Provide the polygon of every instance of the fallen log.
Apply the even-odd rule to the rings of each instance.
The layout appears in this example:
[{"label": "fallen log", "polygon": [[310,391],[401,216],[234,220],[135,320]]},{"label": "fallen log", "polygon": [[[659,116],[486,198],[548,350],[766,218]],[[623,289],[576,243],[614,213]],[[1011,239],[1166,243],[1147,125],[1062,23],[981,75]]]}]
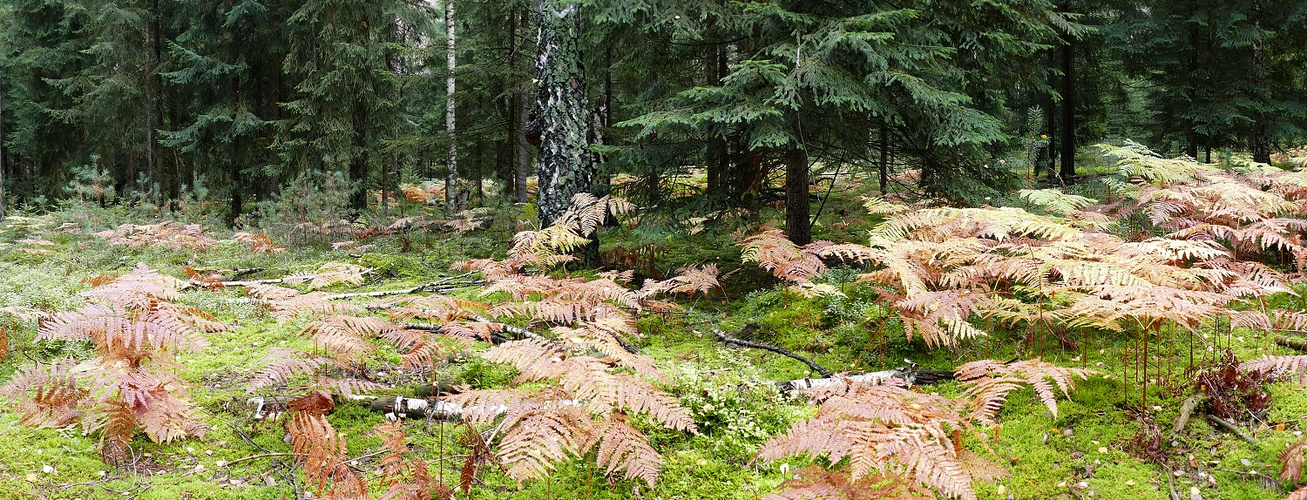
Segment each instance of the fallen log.
[{"label": "fallen log", "polygon": [[1210,398],[1204,394],[1194,394],[1184,401],[1179,415],[1174,423],[1173,428],[1167,441],[1174,440],[1185,428],[1190,418],[1193,411],[1203,402]]},{"label": "fallen log", "polygon": [[818,379],[799,379],[776,383],[783,392],[803,391],[815,388],[832,387],[842,386],[851,382],[875,385],[885,384],[890,379],[899,379],[904,381],[909,385],[931,385],[955,379],[954,372],[947,370],[924,370],[918,369],[916,364],[909,360],[904,360],[909,363],[908,367],[874,372],[842,376],[837,376]]},{"label": "fallen log", "polygon": [[1282,346],[1292,348],[1301,351],[1307,352],[1307,339],[1301,339],[1285,337],[1276,337],[1275,343]]}]

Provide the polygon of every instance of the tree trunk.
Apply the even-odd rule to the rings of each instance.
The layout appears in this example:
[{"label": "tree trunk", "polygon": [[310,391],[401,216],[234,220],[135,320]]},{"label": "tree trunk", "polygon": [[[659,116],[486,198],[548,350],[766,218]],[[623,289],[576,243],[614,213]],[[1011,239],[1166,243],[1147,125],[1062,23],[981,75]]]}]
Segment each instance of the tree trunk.
[{"label": "tree trunk", "polygon": [[367,177],[367,171],[369,155],[368,147],[368,137],[369,113],[365,103],[357,97],[354,104],[355,108],[353,115],[353,153],[350,160],[349,173],[350,181],[353,186],[350,199],[349,208],[357,213],[367,207],[368,200]]},{"label": "tree trunk", "polygon": [[1061,164],[1059,174],[1063,182],[1072,182],[1076,174],[1075,167],[1076,137],[1075,92],[1075,49],[1070,35],[1064,33],[1064,44],[1062,48],[1062,67],[1063,73],[1061,91],[1062,96],[1061,109],[1062,120],[1061,131]]},{"label": "tree trunk", "polygon": [[880,159],[878,165],[879,185],[882,196],[887,195],[889,186],[889,150],[890,146],[889,139],[889,129],[887,121],[882,121],[880,129]]},{"label": "tree trunk", "polygon": [[587,142],[589,123],[586,101],[585,77],[580,50],[580,6],[563,0],[539,0],[536,16],[538,27],[536,69],[538,86],[537,105],[541,137],[538,165],[539,188],[537,197],[541,227],[548,227],[567,210],[574,194],[591,191],[595,172]]},{"label": "tree trunk", "polygon": [[795,245],[805,245],[811,242],[810,204],[809,181],[809,167],[807,151],[800,145],[788,151],[786,157],[785,184],[786,188],[785,223],[785,234]]},{"label": "tree trunk", "polygon": [[[605,51],[604,66],[604,89],[593,114],[590,144],[595,145],[605,145],[605,140],[604,132],[611,122],[611,111],[610,100],[612,96],[612,44],[608,43]],[[608,160],[600,153],[594,152],[591,159],[596,169],[596,178],[591,191],[597,196],[607,196],[611,190],[611,175],[599,168]]]},{"label": "tree trunk", "polygon": [[[710,196],[723,192],[726,182],[729,166],[728,146],[725,137],[714,133],[708,139],[706,159],[707,191]],[[717,45],[713,54],[706,65],[708,85],[721,86],[726,70],[726,51],[723,46]]]},{"label": "tree trunk", "polygon": [[4,201],[4,184],[3,186],[5,167],[5,160],[4,125],[4,93],[3,78],[0,76],[0,220],[5,219],[5,213],[6,205]]},{"label": "tree trunk", "polygon": [[455,101],[456,81],[454,72],[456,67],[456,49],[454,0],[445,0],[445,22],[447,47],[446,60],[447,77],[446,82],[446,107],[445,120],[448,145],[446,162],[447,170],[445,187],[446,201],[446,210],[451,213],[458,210],[457,205],[459,201],[458,185],[457,152],[455,110]]},{"label": "tree trunk", "polygon": [[532,60],[526,56],[529,45],[529,39],[525,35],[526,29],[529,25],[529,15],[523,10],[520,21],[523,33],[517,51],[521,55],[520,63],[524,82],[520,86],[519,91],[515,93],[516,121],[513,138],[514,156],[515,163],[514,172],[514,190],[517,203],[527,203],[527,179],[530,175],[529,146],[526,133],[527,122],[530,118],[531,105],[529,77],[532,73]]},{"label": "tree trunk", "polygon": [[[233,153],[225,159],[229,162],[230,190],[230,210],[228,224],[233,225],[242,212],[242,199],[244,195],[242,185],[241,172],[242,164]],[[230,82],[231,94],[234,98],[240,95],[239,78],[232,76]],[[243,142],[242,136],[237,135],[231,142],[231,152],[239,152]]]},{"label": "tree trunk", "polygon": [[[147,25],[143,42],[143,50],[146,54],[142,80],[144,91],[143,111],[144,115],[144,144],[146,160],[146,172],[147,178],[145,187],[147,191],[152,190],[159,191],[152,188],[158,179],[154,155],[153,118],[154,105],[153,100],[154,95],[150,83],[153,79],[152,59],[150,46],[151,40],[151,33]],[[161,205],[160,200],[156,197],[156,205]],[[151,12],[152,17],[158,12]]]},{"label": "tree trunk", "polygon": [[[1268,130],[1266,113],[1262,111],[1255,112],[1251,150],[1254,162],[1270,164],[1271,147]],[[1253,42],[1254,79],[1258,88],[1264,88],[1263,79],[1265,67],[1263,40],[1259,38]]]}]

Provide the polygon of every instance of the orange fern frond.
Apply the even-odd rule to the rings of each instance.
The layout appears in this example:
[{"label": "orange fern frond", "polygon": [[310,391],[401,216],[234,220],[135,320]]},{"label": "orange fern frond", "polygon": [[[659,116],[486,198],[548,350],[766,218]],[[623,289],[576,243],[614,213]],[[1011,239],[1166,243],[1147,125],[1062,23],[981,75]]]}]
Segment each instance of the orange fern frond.
[{"label": "orange fern frond", "polygon": [[708,295],[712,290],[721,288],[717,278],[719,272],[715,264],[708,264],[701,267],[687,266],[681,268],[676,271],[676,276],[664,281],[646,280],[639,293],[641,297],[650,297],[655,295],[684,293],[692,297],[697,294]]},{"label": "orange fern frond", "polygon": [[579,406],[545,402],[547,403],[525,404],[516,411],[510,411],[503,424],[506,431],[499,447],[499,459],[508,466],[506,471],[509,476],[521,480],[542,477],[554,468],[553,464],[564,459],[569,455],[579,455],[578,448],[585,440],[592,421]]},{"label": "orange fern frond", "polygon": [[1292,484],[1296,484],[1303,473],[1305,465],[1307,465],[1307,438],[1296,442],[1286,448],[1279,454],[1278,458],[1281,465],[1281,472],[1279,478],[1282,481],[1286,481]]},{"label": "orange fern frond", "polygon": [[37,427],[63,427],[79,419],[83,413],[82,405],[89,394],[88,390],[78,386],[75,370],[76,360],[69,359],[53,363],[46,367],[39,365],[30,365],[13,375],[0,391],[0,393],[9,399],[14,412],[18,414],[20,424]]},{"label": "orange fern frond", "polygon": [[739,245],[743,248],[742,260],[756,262],[763,268],[772,272],[777,278],[800,283],[808,281],[824,272],[827,268],[818,255],[830,242],[817,242],[800,248],[792,243],[781,230],[772,228],[747,238]]},{"label": "orange fern frond", "polygon": [[359,498],[367,496],[367,488],[361,477],[352,470],[346,462],[347,442],[323,416],[306,413],[297,413],[287,422],[287,430],[290,436],[297,465],[303,466],[307,482],[315,485],[319,496],[323,496],[325,491],[330,491],[333,496],[340,498]]},{"label": "orange fern frond", "polygon": [[854,481],[847,472],[827,471],[818,466],[810,466],[797,471],[796,477],[781,484],[785,491],[769,495],[764,500],[872,500],[883,499],[922,500],[935,499],[935,495],[915,484],[913,480],[894,473],[883,473],[865,477]]},{"label": "orange fern frond", "polygon": [[233,237],[236,241],[243,243],[250,247],[251,253],[264,253],[281,254],[287,251],[286,247],[273,243],[268,235],[260,233],[253,233],[242,231],[234,234]]},{"label": "orange fern frond", "polygon": [[254,374],[250,381],[246,384],[247,392],[252,393],[261,388],[284,383],[298,375],[310,375],[318,372],[325,367],[339,366],[337,362],[330,358],[315,356],[294,349],[282,348],[274,348],[260,363],[266,365]]}]

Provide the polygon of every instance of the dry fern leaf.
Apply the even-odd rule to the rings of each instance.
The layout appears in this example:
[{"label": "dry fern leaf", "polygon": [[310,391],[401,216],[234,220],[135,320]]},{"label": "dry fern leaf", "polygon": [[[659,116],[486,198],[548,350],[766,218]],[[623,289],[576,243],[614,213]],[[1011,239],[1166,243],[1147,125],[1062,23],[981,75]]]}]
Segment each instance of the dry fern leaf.
[{"label": "dry fern leaf", "polygon": [[299,350],[284,348],[274,348],[260,363],[266,365],[254,374],[250,381],[246,384],[247,392],[252,393],[259,389],[273,385],[285,383],[297,375],[312,375],[327,367],[339,366],[337,362],[330,358],[315,356]]},{"label": "dry fern leaf", "polygon": [[466,391],[456,394],[445,396],[445,400],[459,407],[464,420],[476,424],[484,424],[494,421],[498,416],[507,412],[510,407],[514,407],[529,399],[530,395],[523,391],[515,389],[502,389],[500,390],[488,390]]},{"label": "dry fern leaf", "polygon": [[827,455],[833,464],[849,456],[852,479],[856,481],[880,471],[888,471],[910,477],[950,498],[975,499],[972,481],[989,475],[976,472],[962,462],[960,450],[956,449],[950,430],[960,430],[966,426],[966,419],[953,409],[954,401],[936,395],[918,394],[899,386],[873,386],[851,384],[840,387],[813,390],[812,397],[822,403],[817,415],[811,419],[794,424],[784,435],[773,438],[763,445],[757,458],[776,460],[793,455]]},{"label": "dry fern leaf", "polygon": [[236,241],[243,243],[250,247],[251,253],[264,253],[281,254],[287,251],[286,247],[273,243],[268,235],[260,233],[253,233],[242,231],[234,234],[233,237]]},{"label": "dry fern leaf", "polygon": [[708,264],[701,267],[686,266],[677,270],[677,275],[665,281],[646,280],[639,293],[641,299],[657,295],[683,293],[693,297],[697,294],[708,295],[712,290],[721,288],[717,278],[719,272],[715,264]]},{"label": "dry fern leaf", "polygon": [[647,436],[627,423],[625,415],[615,411],[610,417],[594,424],[587,434],[587,441],[579,447],[584,450],[596,448],[596,464],[604,468],[607,476],[611,479],[616,479],[619,471],[624,479],[643,479],[652,489],[657,480],[662,461],[659,452],[649,444]]},{"label": "dry fern leaf", "polygon": [[1281,467],[1280,480],[1295,484],[1302,475],[1305,465],[1307,465],[1307,438],[1292,444],[1284,449],[1278,457]]},{"label": "dry fern leaf", "polygon": [[1293,380],[1300,386],[1307,387],[1307,355],[1298,355],[1296,356],[1267,356],[1254,360],[1242,363],[1241,368],[1246,371],[1258,371],[1266,373],[1272,377],[1279,379],[1288,379]]},{"label": "dry fern leaf", "polygon": [[519,480],[541,478],[554,468],[553,464],[564,459],[569,455],[579,455],[579,447],[585,440],[592,421],[579,406],[545,402],[532,404],[524,403],[510,411],[503,424],[506,431],[500,444],[498,456],[501,462],[508,466],[506,472],[509,476]]},{"label": "dry fern leaf", "polygon": [[13,411],[18,414],[19,423],[27,426],[56,428],[66,426],[80,419],[83,413],[82,405],[89,394],[88,390],[78,386],[75,370],[77,362],[71,359],[66,359],[44,366],[38,364],[26,366],[16,374],[0,389],[0,393],[9,399]]},{"label": "dry fern leaf", "polygon": [[879,474],[853,481],[848,473],[839,471],[829,472],[818,466],[809,466],[797,471],[796,478],[782,483],[780,487],[789,489],[780,493],[768,495],[764,500],[876,500],[880,499],[893,500],[923,500],[934,499],[935,495],[917,485],[911,479],[892,473]]},{"label": "dry fern leaf", "polygon": [[1031,385],[1038,399],[1048,408],[1056,420],[1058,414],[1056,392],[1061,392],[1067,399],[1075,388],[1075,378],[1086,379],[1095,371],[1085,369],[1061,367],[1036,359],[1007,363],[990,360],[983,360],[964,364],[955,369],[955,378],[970,386],[964,392],[964,397],[972,400],[975,418],[984,422],[991,422],[1009,392],[1025,385]]},{"label": "dry fern leaf", "polygon": [[826,267],[819,254],[830,242],[817,242],[801,247],[794,245],[780,229],[770,228],[747,238],[741,242],[742,252],[742,260],[757,262],[759,266],[772,272],[777,278],[798,283],[806,282],[826,271]]},{"label": "dry fern leaf", "polygon": [[362,314],[365,310],[358,306],[344,302],[330,300],[327,294],[320,292],[312,292],[305,294],[300,294],[297,290],[271,285],[252,285],[247,287],[247,293],[261,301],[272,313],[278,322],[283,322],[305,313],[330,314]]},{"label": "dry fern leaf", "polygon": [[333,354],[339,363],[346,364],[360,361],[367,355],[375,352],[376,348],[368,339],[399,330],[401,328],[377,318],[333,315],[306,324],[300,333],[303,337],[312,339],[316,345]]},{"label": "dry fern leaf", "polygon": [[347,443],[323,416],[306,413],[297,413],[287,422],[287,430],[290,436],[297,465],[303,466],[307,482],[315,485],[319,496],[330,490],[331,495],[342,498],[361,498],[366,496],[368,490],[362,479],[346,463]]}]

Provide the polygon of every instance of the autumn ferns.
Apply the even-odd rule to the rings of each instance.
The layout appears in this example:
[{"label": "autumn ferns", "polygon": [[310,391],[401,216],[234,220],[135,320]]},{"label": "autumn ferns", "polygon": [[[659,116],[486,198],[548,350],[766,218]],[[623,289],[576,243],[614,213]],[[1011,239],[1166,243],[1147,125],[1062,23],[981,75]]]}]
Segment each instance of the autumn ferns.
[{"label": "autumn ferns", "polygon": [[[805,284],[824,271],[828,260],[869,268],[859,281],[869,285],[897,310],[909,337],[920,335],[930,345],[947,345],[989,333],[976,326],[976,319],[989,318],[1001,325],[1030,328],[1043,327],[1155,330],[1163,321],[1193,330],[1216,315],[1228,315],[1240,325],[1279,327],[1300,321],[1292,312],[1257,309],[1232,312],[1228,306],[1240,300],[1262,297],[1289,289],[1286,277],[1262,263],[1234,259],[1239,240],[1281,249],[1297,252],[1296,237],[1283,232],[1298,227],[1298,222],[1268,221],[1277,230],[1257,236],[1221,237],[1236,243],[1236,249],[1224,248],[1217,239],[1168,237],[1131,241],[1097,230],[1090,216],[1077,216],[1069,220],[1033,214],[1016,208],[933,208],[897,213],[873,230],[868,245],[817,242],[797,248],[776,230],[766,230],[742,242],[744,259],[756,261],[782,279]],[[1078,201],[1062,208],[1073,210],[1084,203]]]},{"label": "autumn ferns", "polygon": [[[643,480],[652,486],[657,479],[661,458],[643,433],[629,423],[634,415],[643,415],[656,424],[669,429],[695,433],[698,427],[677,400],[640,376],[615,369],[628,368],[656,379],[663,378],[655,369],[652,360],[636,355],[600,358],[582,354],[547,341],[523,340],[503,344],[482,353],[489,360],[513,365],[522,373],[517,382],[551,381],[557,384],[542,389],[513,391],[472,391],[447,398],[465,409],[465,417],[474,422],[491,422],[503,412],[503,436],[497,453],[513,478],[526,479],[542,477],[558,462],[570,456],[583,456],[594,450],[596,463],[605,469],[609,476]],[[577,344],[593,346],[603,341],[591,339]]]},{"label": "autumn ferns", "polygon": [[[446,299],[436,299],[424,305],[453,324],[473,318],[479,323],[527,321],[528,326],[547,326],[547,336],[529,331],[529,337],[507,342],[479,353],[490,361],[512,365],[521,373],[516,384],[537,383],[515,389],[470,391],[445,398],[460,407],[468,422],[485,424],[500,420],[496,455],[511,477],[522,479],[540,478],[569,457],[591,456],[609,478],[638,480],[654,485],[663,460],[636,423],[643,420],[668,429],[696,433],[697,426],[677,399],[656,385],[667,380],[650,358],[637,354],[625,339],[637,336],[633,313],[653,304],[654,296],[679,293],[689,295],[707,294],[718,287],[715,266],[687,267],[666,281],[647,280],[644,287],[636,292],[624,285],[633,273],[608,273],[596,279],[556,278],[527,273],[529,269],[548,268],[546,258],[575,247],[577,238],[588,234],[605,221],[608,214],[630,209],[615,200],[586,198],[575,212],[563,217],[555,227],[519,234],[508,259],[501,261],[484,260],[456,265],[461,268],[480,270],[488,283],[483,295],[502,293],[510,299],[491,308],[468,311],[468,306]],[[395,314],[415,316],[410,310],[417,301],[406,301]]]},{"label": "autumn ferns", "polygon": [[173,303],[177,279],[161,275],[141,264],[122,277],[104,277],[94,280],[99,285],[84,294],[92,301],[78,310],[59,314],[41,325],[37,340],[89,341],[96,346],[97,358],[90,367],[74,367],[75,361],[65,360],[46,366],[29,366],[4,387],[23,423],[40,426],[59,427],[79,422],[86,433],[99,431],[102,455],[112,462],[127,458],[127,448],[138,429],[154,441],[163,443],[203,435],[208,426],[196,419],[197,411],[186,392],[187,382],[176,374],[175,354],[197,352],[205,347],[204,332],[222,331],[226,326],[202,311]]},{"label": "autumn ferns", "polygon": [[[1036,360],[1009,364],[993,361],[977,361],[958,368],[959,377],[966,377],[964,394],[957,399],[915,392],[888,379],[889,386],[853,383],[820,387],[808,391],[809,398],[820,406],[816,417],[795,424],[784,434],[768,441],[758,453],[758,458],[770,461],[797,455],[826,456],[833,465],[848,457],[847,478],[834,474],[802,483],[796,491],[830,491],[828,498],[852,498],[840,493],[848,483],[856,483],[881,474],[905,478],[932,489],[949,498],[976,499],[973,482],[994,480],[1006,474],[1002,469],[965,448],[963,439],[967,434],[983,441],[987,435],[976,430],[975,424],[991,425],[1008,393],[1027,384],[1033,385],[1038,396],[1056,412],[1054,387],[1064,394],[1073,389],[1072,379],[1088,376],[1088,371],[1056,367]],[[803,498],[792,491],[772,498]]]},{"label": "autumn ferns", "polygon": [[[1279,477],[1280,481],[1286,481],[1293,485],[1297,485],[1307,463],[1307,440],[1300,440],[1286,447],[1278,457],[1281,464],[1281,472]],[[1307,484],[1289,494],[1286,500],[1307,500]]]}]

